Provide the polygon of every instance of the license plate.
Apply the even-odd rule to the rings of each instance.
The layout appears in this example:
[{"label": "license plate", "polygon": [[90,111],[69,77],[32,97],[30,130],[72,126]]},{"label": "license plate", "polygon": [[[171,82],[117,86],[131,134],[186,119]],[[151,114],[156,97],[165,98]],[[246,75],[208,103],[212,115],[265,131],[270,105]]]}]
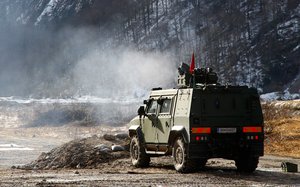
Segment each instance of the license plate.
[{"label": "license plate", "polygon": [[220,133],[236,133],[237,131],[237,129],[235,128],[217,128],[217,132]]}]

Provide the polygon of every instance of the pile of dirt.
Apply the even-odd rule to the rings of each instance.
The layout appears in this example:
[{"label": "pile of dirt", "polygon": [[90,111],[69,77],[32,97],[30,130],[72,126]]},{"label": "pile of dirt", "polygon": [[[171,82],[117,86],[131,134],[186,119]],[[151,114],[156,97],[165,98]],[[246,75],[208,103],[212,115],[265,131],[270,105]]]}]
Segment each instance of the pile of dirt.
[{"label": "pile of dirt", "polygon": [[300,144],[300,100],[294,100],[292,101],[276,101],[268,103],[265,103],[262,105],[264,113],[265,125],[265,153],[268,154],[296,157],[300,158],[300,148],[299,150]]},{"label": "pile of dirt", "polygon": [[129,140],[127,134],[121,134],[111,135],[105,134],[103,137],[94,136],[87,138],[76,140],[71,141],[59,147],[53,149],[47,153],[42,153],[36,160],[29,164],[23,166],[19,166],[19,169],[44,169],[75,168],[79,169],[88,168],[100,168],[102,163],[107,163],[112,162],[117,159],[128,158],[129,156],[128,147],[129,149]]}]

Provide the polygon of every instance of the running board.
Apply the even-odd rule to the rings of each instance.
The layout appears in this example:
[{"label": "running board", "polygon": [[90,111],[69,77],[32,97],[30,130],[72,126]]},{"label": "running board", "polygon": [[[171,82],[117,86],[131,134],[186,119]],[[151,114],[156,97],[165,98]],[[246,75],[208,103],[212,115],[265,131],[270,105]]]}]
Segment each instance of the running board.
[{"label": "running board", "polygon": [[150,144],[148,144],[145,146],[145,150],[147,154],[160,155],[166,155],[168,152],[168,145],[151,144]]}]

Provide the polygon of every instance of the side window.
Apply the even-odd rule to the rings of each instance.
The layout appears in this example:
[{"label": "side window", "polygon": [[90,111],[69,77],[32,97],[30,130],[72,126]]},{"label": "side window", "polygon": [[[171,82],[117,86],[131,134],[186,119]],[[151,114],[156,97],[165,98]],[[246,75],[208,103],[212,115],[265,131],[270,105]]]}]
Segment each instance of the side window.
[{"label": "side window", "polygon": [[155,115],[157,108],[157,100],[152,100],[152,101],[148,108],[147,113],[151,113],[149,114],[153,113],[152,114],[154,113]]},{"label": "side window", "polygon": [[171,107],[171,99],[165,99],[162,104],[161,106],[160,113],[170,113]]}]

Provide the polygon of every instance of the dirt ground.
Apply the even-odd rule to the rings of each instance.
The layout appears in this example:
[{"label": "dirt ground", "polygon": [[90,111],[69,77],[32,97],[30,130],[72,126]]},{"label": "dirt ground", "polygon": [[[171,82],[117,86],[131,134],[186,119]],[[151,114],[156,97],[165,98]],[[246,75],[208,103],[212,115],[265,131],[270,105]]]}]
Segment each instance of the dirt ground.
[{"label": "dirt ground", "polygon": [[[238,174],[234,165],[234,161],[219,159],[213,159],[209,160],[204,171],[190,174],[179,174],[174,170],[171,157],[152,158],[150,167],[141,169],[135,168],[132,166],[129,158],[118,159],[110,162],[98,165],[97,169],[58,169],[42,170],[36,169],[28,170],[12,168],[12,166],[17,166],[26,164],[38,158],[41,153],[50,151],[51,149],[71,140],[74,139],[75,132],[83,132],[75,138],[80,139],[93,133],[104,134],[109,132],[112,134],[119,132],[125,132],[123,127],[112,129],[103,127],[91,128],[75,128],[62,127],[48,128],[30,128],[8,129],[2,129],[0,135],[0,139],[3,145],[3,140],[14,145],[6,150],[0,150],[0,186],[225,186],[263,186],[268,185],[275,186],[282,185],[284,186],[289,185],[296,186],[300,185],[300,173],[286,173],[282,171],[280,166],[283,161],[289,161],[300,165],[300,159],[267,155],[261,158],[257,171],[249,175]],[[20,148],[19,150],[12,148]]]},{"label": "dirt ground", "polygon": [[[172,161],[170,157],[164,158],[154,158],[150,167],[143,169],[137,169],[131,166],[129,159],[120,160],[107,164],[103,164],[103,167],[98,169],[75,169],[45,170],[32,170],[4,169],[0,170],[0,185],[3,186],[281,186],[300,186],[300,173],[287,173],[281,172],[280,165],[281,161],[291,160],[290,158],[276,157],[270,156],[266,156],[261,158],[259,166],[255,173],[248,175],[243,175],[236,172],[233,161],[218,159],[209,160],[204,171],[191,174],[180,174],[175,172],[172,165]],[[294,162],[300,163],[298,159],[291,159]]]}]

